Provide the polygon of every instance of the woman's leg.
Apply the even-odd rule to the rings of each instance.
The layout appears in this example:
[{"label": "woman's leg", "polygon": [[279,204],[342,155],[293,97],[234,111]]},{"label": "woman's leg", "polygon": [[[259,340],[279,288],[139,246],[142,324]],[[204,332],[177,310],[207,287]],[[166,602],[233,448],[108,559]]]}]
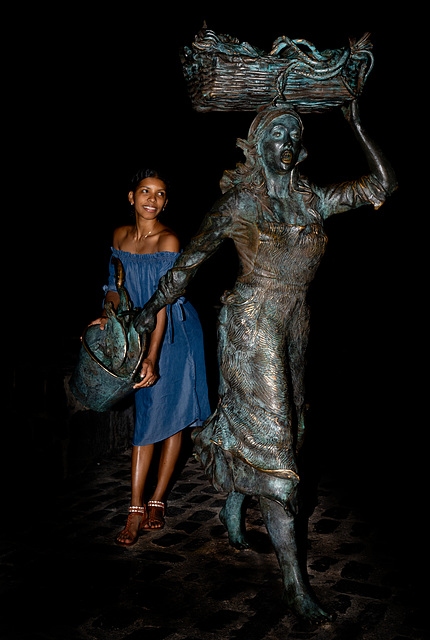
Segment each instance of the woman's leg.
[{"label": "woman's leg", "polygon": [[[139,506],[143,505],[143,494],[146,480],[152,459],[154,450],[154,444],[140,446],[133,446],[132,453],[131,486],[131,506]],[[137,513],[130,516],[130,526],[122,531],[117,537],[117,542],[122,543],[127,543],[137,535],[138,528],[142,520],[142,516]]]},{"label": "woman's leg", "polygon": [[[163,442],[161,450],[157,483],[156,487],[150,502],[155,501],[163,502],[165,494],[167,490],[178,460],[180,454],[182,442],[182,432],[178,432]],[[164,509],[162,505],[154,509],[148,502],[148,518],[147,527],[153,529],[162,528],[164,525]]]},{"label": "woman's leg", "polygon": [[157,484],[154,492],[152,498],[154,500],[162,501],[166,492],[180,454],[182,443],[182,430],[164,441],[162,445],[159,466]]}]

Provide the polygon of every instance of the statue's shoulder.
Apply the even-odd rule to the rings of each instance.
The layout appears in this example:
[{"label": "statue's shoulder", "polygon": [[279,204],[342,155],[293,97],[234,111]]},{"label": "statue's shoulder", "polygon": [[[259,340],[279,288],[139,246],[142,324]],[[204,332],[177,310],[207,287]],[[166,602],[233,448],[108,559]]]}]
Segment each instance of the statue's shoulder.
[{"label": "statue's shoulder", "polygon": [[294,182],[294,190],[302,196],[303,200],[307,206],[313,206],[312,202],[313,203],[319,199],[324,193],[324,189],[320,187],[314,183],[306,176],[300,173],[296,178]]},{"label": "statue's shoulder", "polygon": [[241,219],[245,218],[249,220],[253,220],[257,218],[257,198],[252,192],[252,191],[242,187],[235,186],[225,192],[217,202],[215,208],[221,211],[228,212],[232,219]]},{"label": "statue's shoulder", "polygon": [[310,195],[314,194],[318,187],[305,175],[299,172],[295,177],[293,181],[294,189],[302,194],[306,194]]}]

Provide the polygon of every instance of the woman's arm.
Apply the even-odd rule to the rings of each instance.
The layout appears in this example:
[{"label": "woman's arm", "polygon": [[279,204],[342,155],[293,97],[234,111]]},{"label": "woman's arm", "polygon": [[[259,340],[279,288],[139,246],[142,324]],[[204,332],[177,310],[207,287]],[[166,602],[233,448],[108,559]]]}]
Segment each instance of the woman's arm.
[{"label": "woman's arm", "polygon": [[164,307],[157,315],[155,328],[151,335],[149,349],[147,355],[143,361],[140,376],[142,381],[134,386],[134,389],[138,389],[143,387],[152,385],[156,380],[158,376],[157,371],[157,366],[161,347],[163,340],[166,323],[166,310]]},{"label": "woman's arm", "polygon": [[[112,303],[115,310],[116,310],[119,304],[120,299],[119,294],[115,291],[107,291],[105,298],[105,303],[110,302]],[[91,322],[90,322],[88,326],[95,325],[100,325],[100,329],[103,331],[108,320],[107,314],[104,308],[100,317]]]},{"label": "woman's arm", "polygon": [[[158,376],[157,369],[160,351],[163,341],[166,324],[167,320],[166,315],[166,309],[162,308],[158,313],[156,317],[156,325],[154,330],[151,335],[149,349],[147,355],[143,361],[140,375],[141,381],[133,387],[136,389],[152,385],[156,380]],[[177,236],[167,228],[160,236],[157,246],[158,251],[166,251],[175,253],[179,252],[180,246]]]},{"label": "woman's arm", "polygon": [[[115,310],[117,309],[120,301],[120,298],[118,292],[113,290],[108,290],[104,300],[104,304],[111,302]],[[126,234],[127,228],[125,226],[115,229],[113,236],[112,246],[117,249],[119,249],[119,245],[120,239]],[[100,325],[100,329],[103,331],[108,320],[107,314],[105,309],[103,309],[101,316],[90,323],[88,326],[95,325]]]}]

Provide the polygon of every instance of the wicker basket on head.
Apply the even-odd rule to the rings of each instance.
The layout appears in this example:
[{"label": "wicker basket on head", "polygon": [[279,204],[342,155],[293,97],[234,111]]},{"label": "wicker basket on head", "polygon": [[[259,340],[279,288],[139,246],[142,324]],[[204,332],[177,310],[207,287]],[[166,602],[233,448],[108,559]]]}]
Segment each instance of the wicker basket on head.
[{"label": "wicker basket on head", "polygon": [[291,40],[284,35],[274,42],[271,52],[266,53],[227,35],[218,36],[205,27],[196,37],[191,49],[185,46],[181,59],[183,70],[193,107],[199,112],[212,111],[255,111],[276,100],[288,101],[301,112],[322,111],[338,106],[359,96],[373,64],[372,46],[368,32],[357,42],[351,40],[348,47],[320,52],[307,40]]}]

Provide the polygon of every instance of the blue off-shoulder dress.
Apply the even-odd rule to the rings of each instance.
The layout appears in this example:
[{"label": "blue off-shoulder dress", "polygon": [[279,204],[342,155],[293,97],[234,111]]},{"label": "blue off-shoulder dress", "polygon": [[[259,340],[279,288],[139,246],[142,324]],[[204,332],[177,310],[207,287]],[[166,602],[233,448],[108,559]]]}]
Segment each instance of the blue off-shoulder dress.
[{"label": "blue off-shoulder dress", "polygon": [[[158,369],[159,377],[153,386],[137,390],[135,394],[136,417],[133,445],[138,446],[156,443],[166,439],[187,427],[201,426],[210,414],[205,364],[202,327],[196,311],[189,301],[182,297],[166,308],[167,320],[164,338],[159,357]],[[143,307],[156,291],[159,280],[173,265],[180,254],[166,251],[152,254],[134,254],[112,248],[112,255],[120,259],[125,269],[125,286],[135,307]],[[114,266],[111,259],[109,269],[109,283],[105,290],[116,291]]]}]

